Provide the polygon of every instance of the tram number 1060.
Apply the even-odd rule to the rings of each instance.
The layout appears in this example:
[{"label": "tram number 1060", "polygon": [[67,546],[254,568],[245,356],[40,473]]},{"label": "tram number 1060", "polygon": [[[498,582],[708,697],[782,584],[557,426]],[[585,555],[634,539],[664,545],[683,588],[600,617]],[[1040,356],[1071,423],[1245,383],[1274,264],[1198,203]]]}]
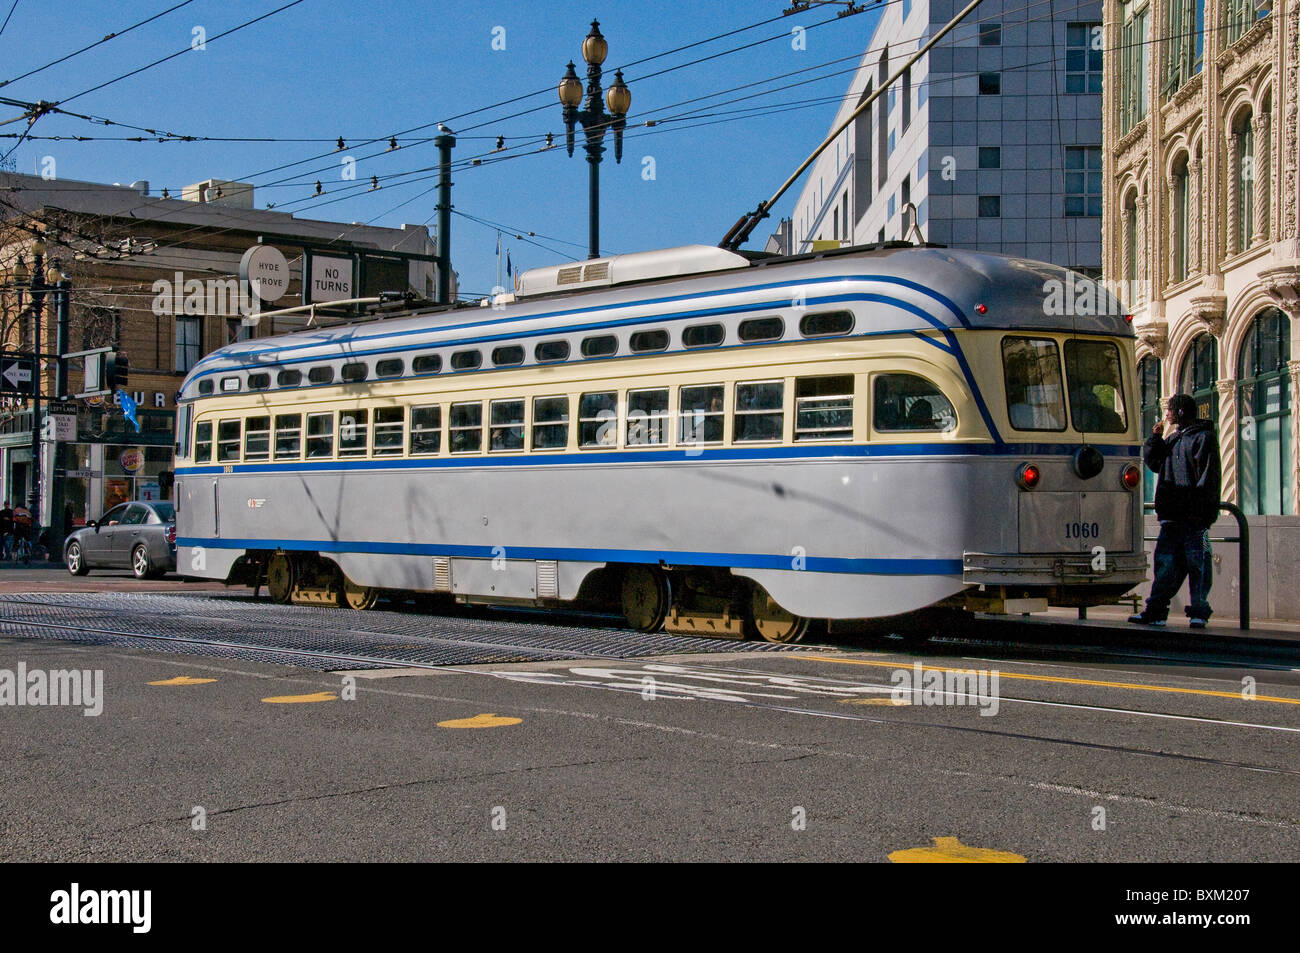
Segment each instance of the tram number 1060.
[{"label": "tram number 1060", "polygon": [[1101,532],[1099,522],[1076,522],[1065,523],[1065,539],[1095,539],[1100,538]]}]

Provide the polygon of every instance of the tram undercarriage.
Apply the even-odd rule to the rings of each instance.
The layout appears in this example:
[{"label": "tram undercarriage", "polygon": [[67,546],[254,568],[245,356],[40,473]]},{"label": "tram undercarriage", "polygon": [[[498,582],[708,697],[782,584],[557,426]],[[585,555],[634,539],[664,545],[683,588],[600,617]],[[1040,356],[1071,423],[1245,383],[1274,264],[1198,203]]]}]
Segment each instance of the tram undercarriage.
[{"label": "tram undercarriage", "polygon": [[931,634],[942,624],[956,624],[973,613],[1018,614],[1045,611],[1049,606],[1086,607],[1114,603],[1144,577],[1147,557],[1142,552],[1111,557],[1100,569],[1069,556],[1047,558],[966,553],[963,585],[952,595],[914,611],[873,620],[824,620],[797,615],[786,610],[757,582],[722,568],[639,564],[607,565],[587,574],[574,599],[529,598],[391,589],[361,584],[349,578],[336,561],[312,552],[252,552],[236,561],[227,582],[263,587],[274,602],[367,610],[386,600],[435,610],[457,604],[563,609],[618,615],[634,630],[716,638],[750,639],[779,643],[800,642],[811,632],[869,623],[897,630],[906,635]]}]

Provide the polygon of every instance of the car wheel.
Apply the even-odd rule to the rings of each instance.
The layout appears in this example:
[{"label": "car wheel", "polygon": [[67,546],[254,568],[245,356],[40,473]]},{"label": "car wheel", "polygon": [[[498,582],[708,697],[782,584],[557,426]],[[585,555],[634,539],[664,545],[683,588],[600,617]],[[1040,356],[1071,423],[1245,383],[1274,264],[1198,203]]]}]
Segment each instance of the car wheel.
[{"label": "car wheel", "polygon": [[146,545],[140,543],[132,550],[131,566],[134,576],[138,579],[150,579],[156,577],[156,570]]},{"label": "car wheel", "polygon": [[78,542],[74,541],[68,545],[65,554],[65,562],[69,572],[75,576],[85,576],[89,571],[84,554]]}]

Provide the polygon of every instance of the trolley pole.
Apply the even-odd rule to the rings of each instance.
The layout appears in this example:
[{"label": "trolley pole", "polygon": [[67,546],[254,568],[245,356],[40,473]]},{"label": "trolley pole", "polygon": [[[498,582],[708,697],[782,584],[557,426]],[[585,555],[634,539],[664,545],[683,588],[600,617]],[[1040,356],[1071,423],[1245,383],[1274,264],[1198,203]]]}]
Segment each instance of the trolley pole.
[{"label": "trolley pole", "polygon": [[436,263],[438,284],[437,293],[437,304],[451,304],[450,222],[451,210],[451,150],[457,142],[453,135],[438,135],[434,141],[439,153],[439,172],[437,212],[438,218],[438,234]]}]

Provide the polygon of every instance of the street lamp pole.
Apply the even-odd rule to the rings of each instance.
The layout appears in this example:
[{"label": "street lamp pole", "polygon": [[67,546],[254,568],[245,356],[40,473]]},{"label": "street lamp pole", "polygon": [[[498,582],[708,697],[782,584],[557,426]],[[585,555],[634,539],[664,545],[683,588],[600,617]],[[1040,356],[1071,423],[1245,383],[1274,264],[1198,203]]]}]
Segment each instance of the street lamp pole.
[{"label": "street lamp pole", "polygon": [[601,88],[602,66],[608,51],[608,44],[599,30],[599,22],[593,19],[590,31],[582,45],[583,58],[588,65],[585,108],[579,109],[583,93],[582,83],[576,73],[574,64],[571,60],[557,90],[563,109],[568,156],[572,157],[575,143],[575,124],[581,124],[585,132],[587,160],[589,165],[589,258],[599,258],[599,166],[605,149],[603,142],[606,129],[613,128],[616,162],[621,163],[625,117],[630,107],[631,93],[622,76],[621,70],[616,72],[615,81],[606,92]]}]

